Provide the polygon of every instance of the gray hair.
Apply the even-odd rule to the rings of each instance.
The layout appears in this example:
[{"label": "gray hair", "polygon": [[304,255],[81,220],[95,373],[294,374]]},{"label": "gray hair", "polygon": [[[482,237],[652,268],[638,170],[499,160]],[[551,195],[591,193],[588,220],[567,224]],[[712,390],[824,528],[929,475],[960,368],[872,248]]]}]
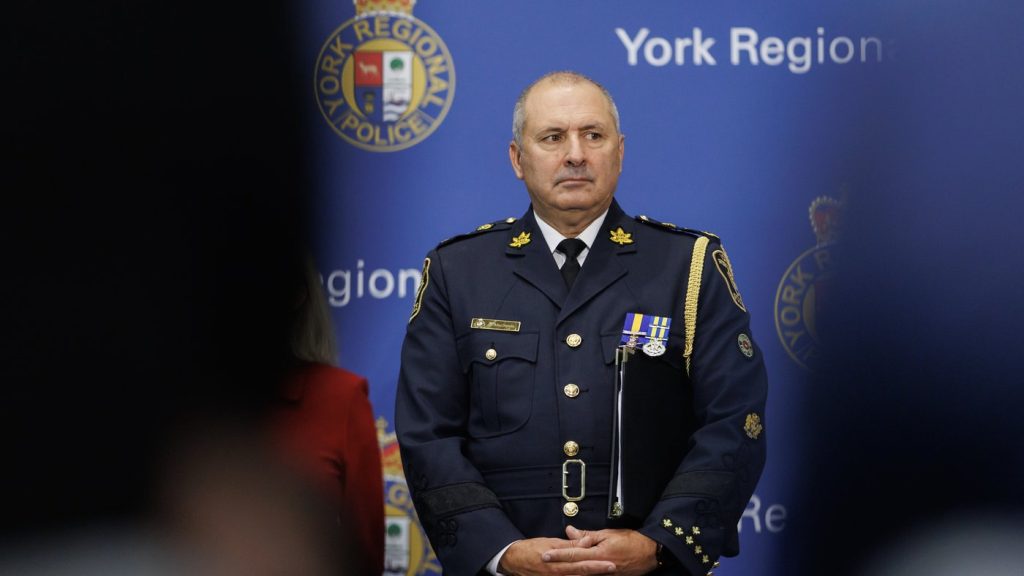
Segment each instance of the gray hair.
[{"label": "gray hair", "polygon": [[532,89],[543,81],[549,80],[563,84],[576,84],[582,82],[587,82],[598,88],[607,101],[614,121],[616,131],[621,133],[619,113],[611,95],[601,84],[582,74],[572,71],[557,71],[548,73],[534,81],[521,92],[515,103],[513,114],[513,123],[512,127],[513,139],[517,146],[521,146],[522,130],[525,123],[525,102]]}]

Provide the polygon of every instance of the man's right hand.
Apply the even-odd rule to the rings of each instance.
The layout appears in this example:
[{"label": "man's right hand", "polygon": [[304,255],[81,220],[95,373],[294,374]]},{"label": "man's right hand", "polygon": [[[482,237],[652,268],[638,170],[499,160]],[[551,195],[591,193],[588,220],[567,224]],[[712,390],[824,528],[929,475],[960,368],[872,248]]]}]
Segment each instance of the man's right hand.
[{"label": "man's right hand", "polygon": [[597,560],[572,561],[572,552],[568,560],[559,562],[544,561],[542,557],[545,552],[555,549],[581,549],[579,541],[553,538],[533,538],[518,541],[511,545],[501,557],[498,567],[499,573],[511,576],[558,575],[581,575],[612,574],[615,570],[615,564],[609,561]]}]

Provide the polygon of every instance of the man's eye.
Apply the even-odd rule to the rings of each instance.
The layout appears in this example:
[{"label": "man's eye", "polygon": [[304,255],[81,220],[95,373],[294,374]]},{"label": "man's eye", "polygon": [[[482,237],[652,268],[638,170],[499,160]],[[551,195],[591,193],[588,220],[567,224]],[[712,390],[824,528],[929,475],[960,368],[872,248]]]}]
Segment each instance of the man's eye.
[{"label": "man's eye", "polygon": [[585,134],[585,138],[588,140],[595,141],[599,140],[603,138],[603,135],[599,133],[595,132],[589,132]]},{"label": "man's eye", "polygon": [[550,134],[543,137],[541,141],[548,142],[558,142],[562,140],[562,135],[558,134]]}]

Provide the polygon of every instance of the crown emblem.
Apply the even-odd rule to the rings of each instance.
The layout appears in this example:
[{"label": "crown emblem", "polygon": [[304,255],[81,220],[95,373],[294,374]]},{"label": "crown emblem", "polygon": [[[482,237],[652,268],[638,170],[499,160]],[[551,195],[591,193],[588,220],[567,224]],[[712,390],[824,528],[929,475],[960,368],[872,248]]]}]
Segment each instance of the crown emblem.
[{"label": "crown emblem", "polygon": [[416,0],[353,0],[355,7],[356,17],[359,18],[381,13],[394,15],[411,17]]},{"label": "crown emblem", "polygon": [[818,245],[828,244],[837,240],[841,231],[841,217],[844,206],[842,202],[831,197],[821,196],[813,200],[809,208],[809,215],[811,226],[816,236]]}]

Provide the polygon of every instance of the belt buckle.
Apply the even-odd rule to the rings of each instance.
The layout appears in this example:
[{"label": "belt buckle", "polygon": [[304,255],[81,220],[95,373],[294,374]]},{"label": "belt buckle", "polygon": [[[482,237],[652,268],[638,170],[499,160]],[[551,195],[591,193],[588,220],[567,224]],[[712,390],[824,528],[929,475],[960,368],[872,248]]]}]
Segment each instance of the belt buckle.
[{"label": "belt buckle", "polygon": [[[586,466],[585,462],[580,459],[570,459],[563,462],[562,467],[562,497],[568,502],[577,502],[582,500],[585,496],[585,476]],[[572,464],[579,464],[580,468],[580,488],[578,496],[569,496],[568,491],[568,482],[569,466]]]}]

